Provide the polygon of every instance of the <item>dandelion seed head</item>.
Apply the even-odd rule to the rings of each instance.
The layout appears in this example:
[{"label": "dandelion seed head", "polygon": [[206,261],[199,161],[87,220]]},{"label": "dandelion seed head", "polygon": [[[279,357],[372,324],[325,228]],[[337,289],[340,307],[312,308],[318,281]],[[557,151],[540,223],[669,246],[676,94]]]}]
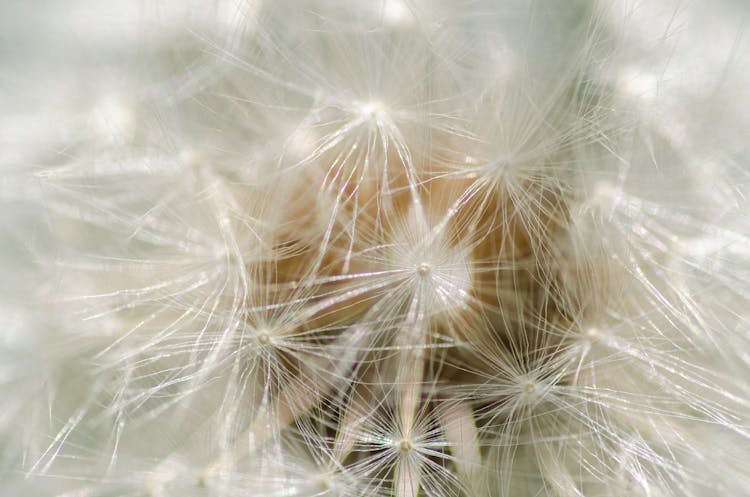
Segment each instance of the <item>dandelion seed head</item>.
[{"label": "dandelion seed head", "polygon": [[387,109],[383,103],[376,100],[362,103],[361,102],[358,106],[360,112],[363,117],[368,120],[372,120],[379,123],[386,115]]},{"label": "dandelion seed head", "polygon": [[526,403],[533,405],[540,400],[546,397],[548,387],[541,381],[533,378],[525,377],[519,378],[517,384],[519,399],[522,403]]},{"label": "dandelion seed head", "polygon": [[[312,495],[341,496],[345,495],[346,490],[346,486],[339,475],[335,471],[327,470],[323,470],[316,474],[312,480],[311,488],[305,490],[315,493]],[[301,495],[308,495],[302,492],[297,493]]]},{"label": "dandelion seed head", "polygon": [[585,335],[588,339],[595,340],[600,337],[600,331],[598,328],[591,326],[593,327],[588,327],[585,331]]},{"label": "dandelion seed head", "polygon": [[421,262],[417,267],[417,273],[422,277],[427,277],[431,274],[432,268],[430,264],[425,262]]},{"label": "dandelion seed head", "polygon": [[0,259],[5,277],[0,283],[0,478],[10,495],[170,495],[524,497],[747,495],[748,446],[750,225],[747,221],[747,42],[741,21],[746,11],[737,1],[644,3],[631,0],[551,2],[542,6],[523,1],[319,0],[214,0],[209,6],[164,0],[140,9],[115,1],[116,23],[80,0],[36,10],[13,0],[0,6],[0,24],[12,42],[0,54],[4,90],[0,167]]},{"label": "dandelion seed head", "polygon": [[531,380],[527,380],[522,383],[521,386],[522,391],[525,395],[530,396],[535,393],[537,392],[537,385],[535,381]]},{"label": "dandelion seed head", "polygon": [[618,194],[619,191],[617,187],[608,182],[604,181],[600,181],[595,184],[592,195],[592,199],[595,204],[604,204],[613,201]]},{"label": "dandelion seed head", "polygon": [[257,338],[258,342],[262,345],[266,345],[270,344],[272,340],[271,335],[268,329],[263,328],[257,331]]},{"label": "dandelion seed head", "polygon": [[411,440],[407,439],[402,439],[398,442],[397,446],[400,452],[404,454],[407,454],[414,450],[414,445]]}]

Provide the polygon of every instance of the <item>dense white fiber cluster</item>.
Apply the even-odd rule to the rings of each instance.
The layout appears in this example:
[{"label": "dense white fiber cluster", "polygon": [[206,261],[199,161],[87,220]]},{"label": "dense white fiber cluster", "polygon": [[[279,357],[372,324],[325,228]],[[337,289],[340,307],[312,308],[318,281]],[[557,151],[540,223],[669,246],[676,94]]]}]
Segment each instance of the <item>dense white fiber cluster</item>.
[{"label": "dense white fiber cluster", "polygon": [[0,496],[22,497],[750,497],[750,145],[750,4],[743,0],[1,0],[0,13]]}]

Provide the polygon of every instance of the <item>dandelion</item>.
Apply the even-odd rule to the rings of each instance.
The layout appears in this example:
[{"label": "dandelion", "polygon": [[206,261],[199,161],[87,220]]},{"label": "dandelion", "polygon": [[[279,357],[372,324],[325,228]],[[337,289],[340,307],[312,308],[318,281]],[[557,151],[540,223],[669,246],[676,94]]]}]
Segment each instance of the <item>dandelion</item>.
[{"label": "dandelion", "polygon": [[117,0],[107,10],[82,0],[49,3],[37,11],[12,0],[0,8],[0,27],[10,41],[0,55],[2,74],[0,141],[0,265],[0,487],[6,495],[178,497],[579,497],[749,495],[750,421],[748,159],[746,6],[727,0],[710,3],[574,0],[569,2],[374,0],[267,0],[157,1],[137,7]]}]

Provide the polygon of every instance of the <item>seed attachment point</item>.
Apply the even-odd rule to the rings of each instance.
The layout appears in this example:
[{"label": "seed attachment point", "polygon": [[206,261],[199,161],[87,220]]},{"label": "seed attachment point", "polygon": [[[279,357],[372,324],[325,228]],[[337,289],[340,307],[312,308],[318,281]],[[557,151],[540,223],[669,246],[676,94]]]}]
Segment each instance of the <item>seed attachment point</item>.
[{"label": "seed attachment point", "polygon": [[398,444],[398,446],[399,450],[403,453],[407,453],[411,452],[414,448],[414,446],[412,442],[408,439],[402,439]]},{"label": "seed attachment point", "polygon": [[264,328],[265,329],[260,329],[257,334],[257,338],[258,342],[262,345],[266,345],[270,343],[271,342],[271,338],[270,334],[268,330]]},{"label": "seed attachment point", "polygon": [[425,262],[421,263],[417,266],[417,274],[422,277],[426,277],[430,274],[432,270],[432,266],[428,263]]}]

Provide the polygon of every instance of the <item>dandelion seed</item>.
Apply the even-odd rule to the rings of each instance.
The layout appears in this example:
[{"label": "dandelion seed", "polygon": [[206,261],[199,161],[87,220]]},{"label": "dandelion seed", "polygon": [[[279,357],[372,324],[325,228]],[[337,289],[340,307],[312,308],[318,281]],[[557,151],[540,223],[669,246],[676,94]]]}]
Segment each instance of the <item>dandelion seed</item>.
[{"label": "dandelion seed", "polygon": [[431,274],[432,268],[429,263],[423,263],[425,262],[418,264],[417,270],[418,274],[422,277],[427,277]]}]

